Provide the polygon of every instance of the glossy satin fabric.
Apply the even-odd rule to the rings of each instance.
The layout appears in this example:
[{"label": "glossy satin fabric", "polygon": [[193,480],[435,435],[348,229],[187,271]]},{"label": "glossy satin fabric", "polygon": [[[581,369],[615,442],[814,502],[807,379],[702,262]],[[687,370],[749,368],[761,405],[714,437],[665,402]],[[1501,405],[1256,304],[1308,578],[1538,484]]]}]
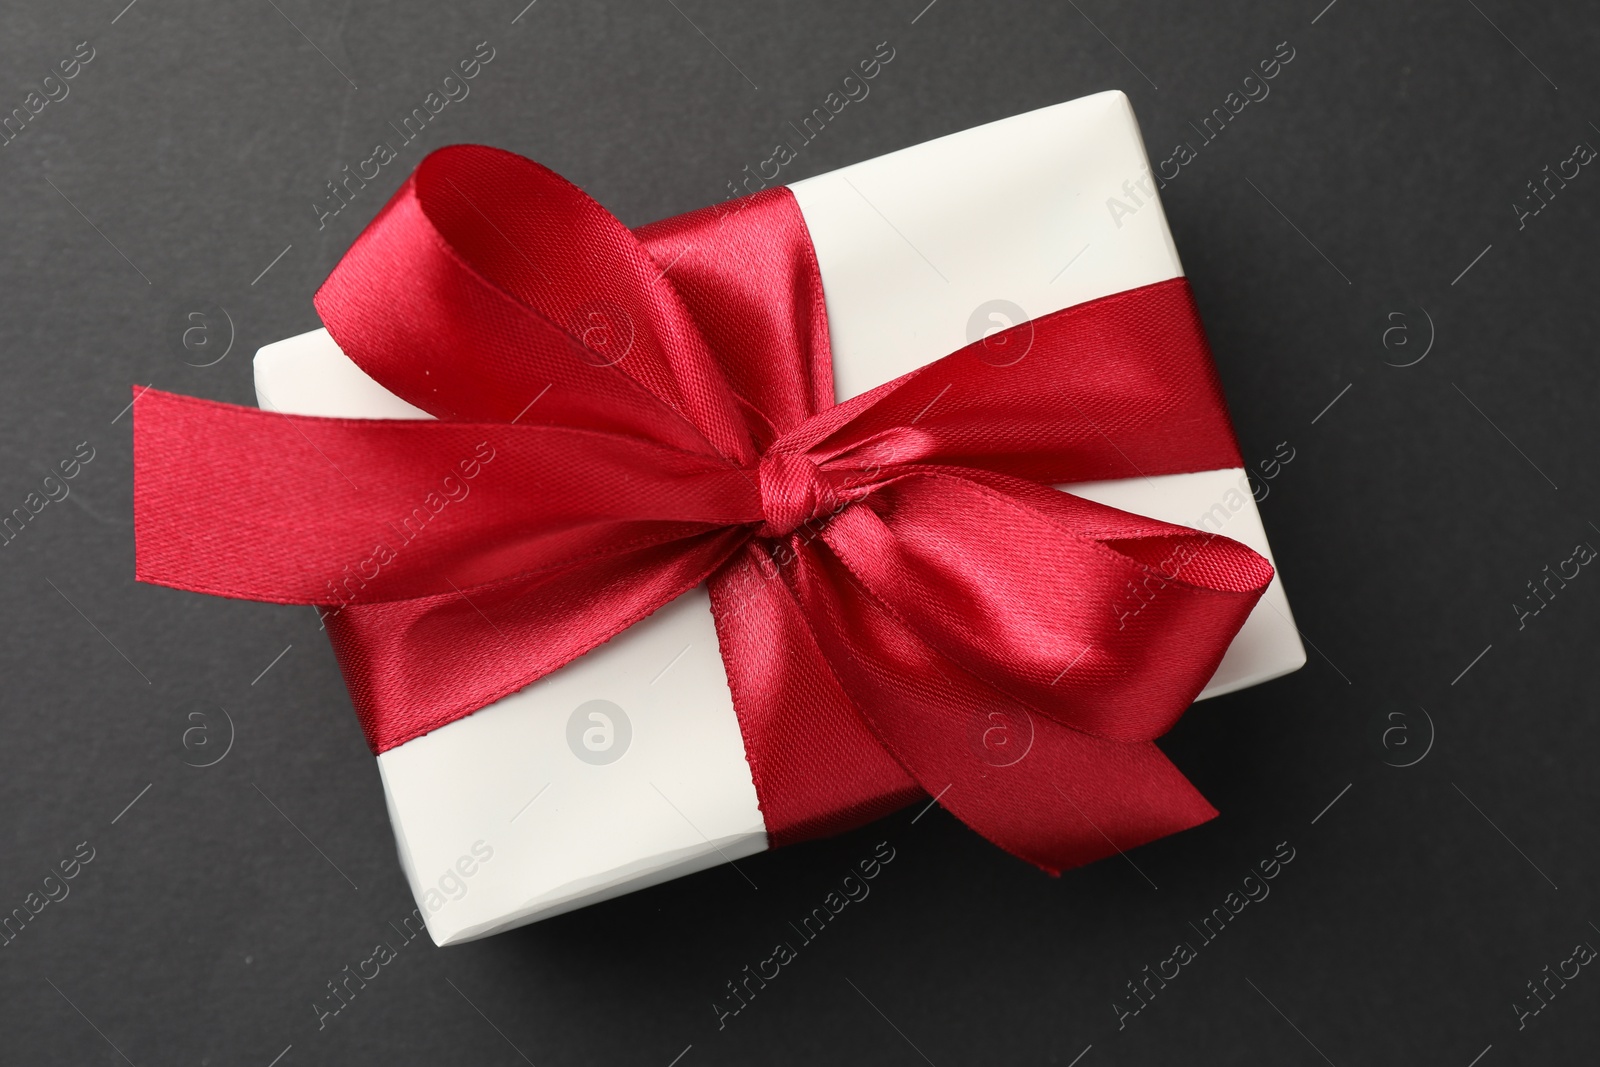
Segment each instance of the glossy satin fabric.
[{"label": "glossy satin fabric", "polygon": [[850,828],[927,793],[995,844],[1054,872],[1204,821],[1216,813],[1153,745],[1200,692],[1272,575],[1269,563],[1235,541],[1115,510],[1048,488],[1049,484],[1241,466],[1188,285],[1178,278],[1069,308],[968,347],[844,403],[834,404],[823,286],[803,219],[787,189],[773,189],[631,232],[585,194],[545,168],[504,151],[463,145],[429,155],[353,246],[316,296],[322,320],[345,353],[379,383],[439,421],[333,419],[283,415],[148,391],[135,404],[135,515],[140,579],[230,597],[321,605],[364,731],[379,753],[473,712],[580,656],[705,581],[764,819],[775,845]]}]

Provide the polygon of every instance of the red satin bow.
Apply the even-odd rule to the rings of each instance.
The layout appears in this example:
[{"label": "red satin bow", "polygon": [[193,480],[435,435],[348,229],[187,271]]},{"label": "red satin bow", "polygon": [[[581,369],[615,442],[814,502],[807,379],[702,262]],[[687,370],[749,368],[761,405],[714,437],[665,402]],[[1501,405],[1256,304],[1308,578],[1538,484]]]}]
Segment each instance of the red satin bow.
[{"label": "red satin bow", "polygon": [[137,403],[135,515],[140,579],[224,596],[322,605],[362,726],[380,752],[482,708],[581,655],[705,581],[765,823],[775,844],[842,831],[927,794],[999,846],[1054,872],[1201,822],[1216,813],[1153,745],[1199,693],[1272,575],[1269,563],[1239,543],[1094,504],[1048,485],[1241,466],[1196,311],[1182,278],[1125,292],[1034,320],[1024,358],[985,358],[1019,332],[975,344],[842,404],[835,404],[821,279],[800,209],[783,188],[630,231],[578,189],[539,165],[500,150],[461,146],[432,153],[358,239],[316,296],[320,316],[345,353],[375,380],[439,421],[294,417],[149,391]]}]

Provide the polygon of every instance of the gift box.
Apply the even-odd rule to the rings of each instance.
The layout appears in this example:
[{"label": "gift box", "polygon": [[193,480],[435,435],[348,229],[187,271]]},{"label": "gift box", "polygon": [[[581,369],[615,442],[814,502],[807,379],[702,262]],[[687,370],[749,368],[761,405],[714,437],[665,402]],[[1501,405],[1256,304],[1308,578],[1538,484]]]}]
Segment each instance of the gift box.
[{"label": "gift box", "polygon": [[[463,942],[763,851],[771,840],[722,657],[708,593],[697,587],[546,677],[471,714],[382,751],[377,757],[400,859],[433,939],[441,945]],[[928,142],[789,186],[810,236],[825,299],[836,398],[842,402],[990,335],[1005,337],[991,358],[999,366],[1024,357],[1028,334],[1015,328],[1056,311],[1183,276],[1129,103],[1121,92],[1105,92]],[[376,419],[427,419],[430,415],[386,390],[345,356],[326,331],[318,330],[261,348],[254,363],[260,407],[284,413]],[[1272,558],[1245,470],[1232,468],[1061,485],[1059,489],[1133,513],[1226,536]],[[1280,581],[1275,574],[1199,697],[1216,696],[1292,672],[1306,659]]]}]

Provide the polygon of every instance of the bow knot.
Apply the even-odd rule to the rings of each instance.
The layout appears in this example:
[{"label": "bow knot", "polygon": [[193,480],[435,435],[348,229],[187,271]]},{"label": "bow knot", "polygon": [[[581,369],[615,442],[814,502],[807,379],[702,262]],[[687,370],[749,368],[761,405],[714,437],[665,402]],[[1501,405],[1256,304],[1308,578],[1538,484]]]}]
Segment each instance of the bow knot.
[{"label": "bow knot", "polygon": [[770,452],[763,457],[758,470],[759,487],[764,524],[757,531],[758,537],[775,538],[786,536],[809,521],[840,510],[847,503],[824,477],[822,472],[809,456],[802,454],[781,454]]}]

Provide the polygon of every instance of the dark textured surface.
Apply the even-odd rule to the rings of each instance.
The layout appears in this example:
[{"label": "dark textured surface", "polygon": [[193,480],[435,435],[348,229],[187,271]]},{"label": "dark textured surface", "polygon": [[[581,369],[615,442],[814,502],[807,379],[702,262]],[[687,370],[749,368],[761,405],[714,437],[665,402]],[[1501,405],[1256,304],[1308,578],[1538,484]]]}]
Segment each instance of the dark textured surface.
[{"label": "dark textured surface", "polygon": [[[6,226],[0,265],[0,510],[10,512],[84,441],[94,457],[0,554],[4,746],[0,746],[0,907],[17,908],[85,841],[94,857],[0,952],[0,1062],[36,1064],[569,1063],[953,1063],[1460,1064],[1595,1062],[1600,976],[1586,966],[1538,1012],[1526,986],[1599,937],[1594,643],[1600,631],[1600,572],[1586,566],[1535,616],[1526,584],[1600,539],[1594,245],[1600,213],[1600,172],[1588,165],[1521,227],[1513,203],[1582,141],[1600,145],[1595,12],[1578,3],[1218,4],[894,3],[575,2],[487,3],[135,2],[8,3],[0,36],[0,110],[15,107],[84,39],[95,56],[0,154]],[[633,224],[707,204],[885,39],[897,58],[784,173],[789,180],[1106,87],[1128,91],[1157,161],[1285,40],[1296,58],[1164,191],[1170,221],[1206,318],[1247,458],[1293,447],[1261,507],[1313,658],[1300,674],[1203,705],[1163,745],[1224,814],[1206,826],[1053,881],[989,846],[941,812],[907,811],[863,832],[742,861],[759,891],[726,867],[450,951],[414,940],[321,1030],[313,1004],[413,907],[394,856],[379,783],[313,612],[189,596],[132,582],[129,385],[251,403],[250,355],[259,345],[315,326],[310,293],[422,151],[458,140],[495,143],[552,165]],[[312,204],[341,165],[357,161],[484,39],[496,58],[364,194],[319,232]],[[720,1031],[712,1002],[883,839],[896,857],[856,904]],[[1212,944],[1192,928],[1283,841],[1295,856]],[[1136,1016],[1127,987],[1187,939],[1198,953]],[[180,345],[185,313],[209,308],[212,356]]]}]

